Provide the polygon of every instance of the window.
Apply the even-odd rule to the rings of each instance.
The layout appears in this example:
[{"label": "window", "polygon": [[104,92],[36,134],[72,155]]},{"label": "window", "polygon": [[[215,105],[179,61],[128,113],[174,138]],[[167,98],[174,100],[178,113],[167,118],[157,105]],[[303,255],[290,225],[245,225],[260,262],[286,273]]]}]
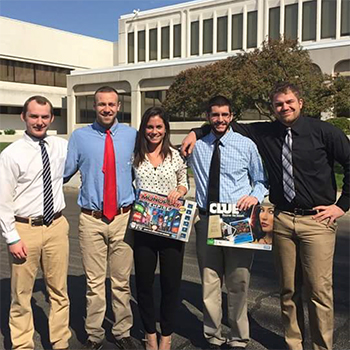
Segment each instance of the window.
[{"label": "window", "polygon": [[232,50],[242,49],[243,45],[243,14],[234,14],[236,15],[232,15]]},{"label": "window", "polygon": [[170,57],[169,37],[170,31],[170,27],[168,26],[161,28],[161,57],[162,59],[166,59]]},{"label": "window", "polygon": [[316,40],[316,10],[317,2],[314,0],[312,1],[304,2],[303,4],[302,33],[302,40],[305,41]]},{"label": "window", "polygon": [[285,18],[284,29],[285,37],[288,39],[292,39],[296,40],[297,38],[298,24],[298,4],[293,4],[285,6]]},{"label": "window", "polygon": [[134,63],[134,33],[132,32],[133,33],[128,33],[128,63]]},{"label": "window", "polygon": [[218,17],[217,20],[217,52],[222,52],[227,51],[227,38],[228,32],[227,34],[228,26],[228,20],[227,16],[223,16],[225,17]]},{"label": "window", "polygon": [[330,0],[323,0],[322,3],[321,24],[321,38],[335,38],[336,34],[336,1]]},{"label": "window", "polygon": [[62,87],[66,87],[66,75],[69,75],[72,69],[62,68],[53,66],[10,60],[4,59],[0,59],[0,81],[6,81],[44,85]]},{"label": "window", "polygon": [[167,90],[159,90],[157,91],[145,91],[141,92],[141,96],[142,114],[150,107],[161,106],[165,99]]},{"label": "window", "polygon": [[257,47],[257,11],[252,11],[254,12],[248,12],[247,19],[247,48],[253,48]]},{"label": "window", "polygon": [[199,21],[194,21],[196,22],[191,22],[191,55],[198,55],[199,53]]},{"label": "window", "polygon": [[269,8],[269,38],[275,40],[279,39],[280,33],[280,7]]},{"label": "window", "polygon": [[138,31],[138,62],[144,62],[145,60],[145,30],[141,30],[143,31]]},{"label": "window", "polygon": [[6,60],[4,59],[0,59],[0,80],[5,81],[14,81],[14,62],[12,61]]},{"label": "window", "polygon": [[348,0],[342,0],[341,7],[341,36],[345,36],[350,35],[350,1]]},{"label": "window", "polygon": [[36,65],[35,70],[35,84],[45,85],[54,86],[55,84],[55,77],[54,68],[49,66],[41,65]]},{"label": "window", "polygon": [[157,28],[156,28],[149,30],[149,59],[152,60],[157,60]]},{"label": "window", "polygon": [[173,30],[173,56],[176,57],[181,57],[181,24],[176,24],[178,25],[174,25]]},{"label": "window", "polygon": [[203,53],[205,54],[214,52],[213,51],[213,19],[207,19],[203,21]]}]

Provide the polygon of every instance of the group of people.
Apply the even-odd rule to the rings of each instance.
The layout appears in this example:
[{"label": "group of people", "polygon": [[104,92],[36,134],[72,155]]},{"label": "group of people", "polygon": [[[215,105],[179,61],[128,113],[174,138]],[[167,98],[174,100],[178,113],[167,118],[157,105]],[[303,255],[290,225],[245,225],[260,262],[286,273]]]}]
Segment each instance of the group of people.
[{"label": "group of people", "polygon": [[[50,302],[49,335],[53,349],[68,349],[71,333],[69,329],[69,301],[67,290],[69,224],[62,214],[64,207],[63,184],[79,171],[82,180],[77,203],[81,208],[79,223],[79,240],[86,281],[86,312],[85,327],[87,338],[84,349],[102,349],[105,331],[102,325],[106,313],[105,280],[109,269],[114,320],[112,331],[117,347],[121,349],[138,348],[130,336],[133,319],[130,304],[130,275],[134,262],[138,306],[145,333],[144,345],[147,350],[167,350],[171,348],[171,336],[174,331],[181,281],[184,251],[184,242],[128,229],[128,219],[135,197],[135,188],[167,195],[169,203],[174,203],[188,192],[187,165],[193,170],[196,187],[196,199],[199,213],[195,224],[197,256],[202,284],[203,310],[203,332],[209,348],[216,349],[225,344],[234,349],[244,349],[249,341],[249,329],[247,299],[254,250],[212,246],[206,245],[210,202],[236,203],[239,209],[244,210],[263,202],[269,187],[269,198],[274,207],[261,206],[259,217],[264,239],[271,239],[272,224],[270,218],[274,217],[273,249],[280,281],[281,309],[286,342],[289,350],[303,349],[304,331],[301,288],[306,289],[313,349],[332,349],[333,319],[332,269],[337,219],[349,209],[350,187],[350,142],[341,131],[327,123],[300,115],[303,102],[298,86],[288,83],[277,84],[270,97],[277,121],[270,123],[240,124],[234,121],[230,100],[222,96],[214,96],[207,104],[208,125],[192,131],[183,142],[182,151],[187,160],[171,145],[169,119],[161,107],[151,107],[144,114],[138,131],[117,121],[120,104],[117,91],[109,86],[99,87],[94,96],[95,123],[73,131],[68,143],[62,138],[47,135],[47,131],[54,119],[52,103],[43,96],[33,96],[25,102],[21,118],[27,127],[24,136],[6,148],[0,155],[0,227],[9,249],[11,272],[10,330],[13,349],[34,349],[34,326],[30,300],[38,267],[42,268]],[[160,265],[161,300],[160,305],[160,340],[157,334],[153,287],[158,258]],[[230,332],[227,337],[221,333],[222,310],[221,299],[223,280],[227,287]],[[344,184],[341,196],[337,201],[333,167],[335,160],[344,167]]]}]

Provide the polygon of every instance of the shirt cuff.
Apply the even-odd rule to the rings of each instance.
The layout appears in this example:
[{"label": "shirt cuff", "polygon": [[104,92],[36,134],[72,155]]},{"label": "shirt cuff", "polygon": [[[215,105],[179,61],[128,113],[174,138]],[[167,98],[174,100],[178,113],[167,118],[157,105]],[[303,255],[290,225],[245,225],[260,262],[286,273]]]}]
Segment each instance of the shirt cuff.
[{"label": "shirt cuff", "polygon": [[21,239],[17,231],[15,230],[13,230],[9,232],[3,232],[3,235],[5,239],[7,244],[10,245],[15,243]]},{"label": "shirt cuff", "polygon": [[341,195],[336,203],[336,205],[340,208],[345,212],[347,212],[349,209],[350,200],[347,196]]}]

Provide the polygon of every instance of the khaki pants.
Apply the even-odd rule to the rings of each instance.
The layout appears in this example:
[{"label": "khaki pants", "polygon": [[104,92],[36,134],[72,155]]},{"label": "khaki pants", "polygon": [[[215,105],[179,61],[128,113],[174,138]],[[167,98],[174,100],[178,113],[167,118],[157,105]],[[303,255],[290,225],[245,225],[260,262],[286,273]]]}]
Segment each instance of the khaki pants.
[{"label": "khaki pants", "polygon": [[303,286],[308,305],[310,328],[313,350],[332,349],[333,335],[333,302],[332,275],[333,261],[336,233],[336,223],[327,228],[326,222],[318,223],[309,216],[300,216],[276,210],[274,224],[274,253],[276,265],[279,274],[282,320],[285,331],[285,339],[290,350],[299,350],[303,348],[304,334],[304,320],[302,300],[302,288]]},{"label": "khaki pants", "polygon": [[23,242],[28,249],[26,261],[18,260],[10,256],[11,272],[11,291],[10,326],[13,349],[34,349],[33,337],[34,333],[33,318],[31,304],[31,299],[35,280],[38,269],[41,265],[46,285],[50,303],[49,322],[49,336],[53,349],[64,348],[68,347],[68,341],[71,335],[69,328],[69,301],[67,291],[67,276],[69,247],[68,236],[69,226],[67,221],[63,216],[52,223],[49,227],[43,226],[33,227],[29,224],[16,223],[16,228]]},{"label": "khaki pants", "polygon": [[230,333],[227,342],[230,347],[240,347],[245,348],[249,340],[249,324],[247,312],[247,297],[250,279],[250,272],[254,254],[252,250],[236,248],[208,246],[207,242],[208,217],[201,215],[195,225],[196,233],[196,244],[199,267],[202,281],[203,299],[203,313],[204,335],[208,342],[212,344],[221,345],[227,341],[221,334],[222,310],[222,286],[224,276],[228,295],[228,319],[230,327]]},{"label": "khaki pants", "polygon": [[79,232],[80,245],[85,273],[87,281],[87,314],[85,324],[86,331],[90,340],[96,342],[101,342],[104,337],[104,330],[102,324],[105,316],[106,304],[105,282],[107,273],[107,263],[109,266],[111,285],[112,305],[115,321],[112,330],[113,335],[118,339],[129,336],[133,321],[130,303],[130,298],[131,294],[129,281],[133,262],[132,237],[132,232],[127,230],[127,226],[129,213],[118,215],[111,223],[107,223],[102,220],[86,214],[81,213],[80,217]]}]

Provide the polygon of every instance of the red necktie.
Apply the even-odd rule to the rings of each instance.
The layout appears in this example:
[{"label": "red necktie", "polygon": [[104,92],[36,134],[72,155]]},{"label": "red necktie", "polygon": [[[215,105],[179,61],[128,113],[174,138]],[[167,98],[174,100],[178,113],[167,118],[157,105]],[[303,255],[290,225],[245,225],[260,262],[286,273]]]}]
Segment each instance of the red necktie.
[{"label": "red necktie", "polygon": [[113,142],[110,132],[110,130],[106,130],[106,135],[104,157],[104,162],[103,167],[104,179],[103,202],[103,215],[109,219],[109,221],[113,219],[117,212],[117,194],[116,175],[116,171],[115,156]]}]

